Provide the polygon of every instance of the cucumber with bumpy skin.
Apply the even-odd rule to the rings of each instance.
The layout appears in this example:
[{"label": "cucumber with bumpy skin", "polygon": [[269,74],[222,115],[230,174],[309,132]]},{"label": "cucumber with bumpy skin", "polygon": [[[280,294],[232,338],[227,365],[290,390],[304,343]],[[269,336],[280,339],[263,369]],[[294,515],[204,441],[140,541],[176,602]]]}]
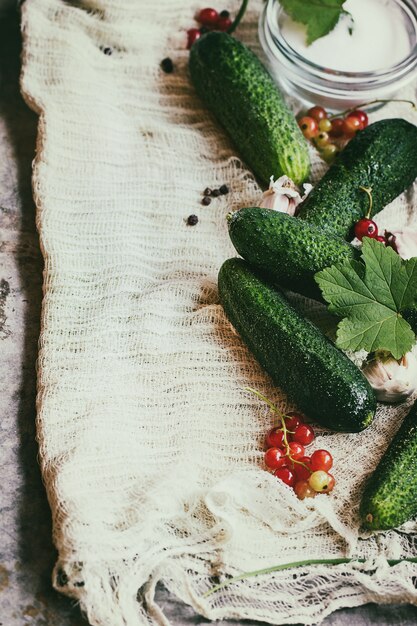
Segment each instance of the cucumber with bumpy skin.
[{"label": "cucumber with bumpy skin", "polygon": [[325,233],[320,229],[296,218],[270,209],[254,207],[241,209],[228,216],[229,234],[233,244],[239,254],[254,267],[267,273],[272,280],[282,286],[312,298],[321,300],[321,292],[314,279],[315,273],[334,264],[349,260],[357,259],[360,255],[358,250],[342,239]]},{"label": "cucumber with bumpy skin", "polygon": [[299,206],[299,218],[321,228],[328,233],[347,239],[353,239],[353,228],[356,222],[367,214],[369,206],[369,197],[359,188],[364,187],[372,189],[373,206],[371,216],[380,211],[413,183],[417,175],[417,127],[403,119],[385,119],[374,123],[358,133],[338,156],[333,164],[307,197]]},{"label": "cucumber with bumpy skin", "polygon": [[192,81],[199,96],[230,135],[244,160],[262,182],[267,183],[273,174],[276,179],[284,173],[299,184],[309,176],[310,164],[307,143],[298,126],[294,115],[288,108],[270,75],[260,61],[252,51],[232,36],[221,32],[210,32],[203,36],[193,44],[190,53],[189,67]]},{"label": "cucumber with bumpy skin", "polygon": [[309,321],[304,318],[290,305],[281,292],[273,288],[242,259],[229,259],[221,267],[218,280],[220,300],[228,318],[258,361],[276,383],[297,405],[299,409],[316,422],[333,430],[355,432],[363,430],[372,422],[376,407],[375,396],[368,382],[351,360],[343,353]]},{"label": "cucumber with bumpy skin", "polygon": [[399,526],[417,516],[417,402],[415,402],[396,435],[367,484],[361,501],[360,512],[365,527],[372,530],[388,530]]}]

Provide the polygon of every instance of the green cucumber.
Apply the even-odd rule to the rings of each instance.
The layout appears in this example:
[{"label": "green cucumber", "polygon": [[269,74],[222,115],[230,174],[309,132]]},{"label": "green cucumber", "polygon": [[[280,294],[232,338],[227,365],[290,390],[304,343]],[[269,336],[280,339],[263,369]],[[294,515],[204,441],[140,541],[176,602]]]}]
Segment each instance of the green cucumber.
[{"label": "green cucumber", "polygon": [[353,225],[368,213],[369,197],[360,187],[372,188],[373,205],[371,215],[375,215],[412,184],[417,176],[417,127],[402,119],[384,119],[373,124],[358,133],[338,156],[333,164],[307,197],[299,206],[298,217],[330,233],[346,239],[353,239]]},{"label": "green cucumber", "polygon": [[376,407],[375,396],[368,382],[358,368],[319,331],[317,327],[297,313],[279,290],[273,288],[242,259],[229,259],[221,267],[218,280],[220,300],[228,318],[252,353],[278,386],[297,404],[298,408],[317,423],[336,431],[358,432],[369,426],[373,419]]},{"label": "green cucumber", "polygon": [[318,300],[322,300],[320,290],[313,278],[315,273],[336,263],[358,258],[360,254],[358,250],[342,239],[325,233],[320,229],[289,215],[268,209],[254,207],[240,209],[229,217],[229,234],[233,244],[239,254],[254,267],[267,273],[274,282],[293,291]]},{"label": "green cucumber", "polygon": [[298,126],[293,113],[289,109],[268,72],[253,52],[232,36],[221,32],[209,32],[194,43],[190,52],[189,66],[192,81],[199,96],[230,135],[245,162],[262,182],[267,183],[272,175],[276,178],[285,174],[299,184],[309,176],[310,164],[307,143]]},{"label": "green cucumber", "polygon": [[417,402],[415,402],[373,474],[371,476],[365,488],[360,507],[361,518],[365,527],[372,530],[388,530],[399,526],[417,516]]}]

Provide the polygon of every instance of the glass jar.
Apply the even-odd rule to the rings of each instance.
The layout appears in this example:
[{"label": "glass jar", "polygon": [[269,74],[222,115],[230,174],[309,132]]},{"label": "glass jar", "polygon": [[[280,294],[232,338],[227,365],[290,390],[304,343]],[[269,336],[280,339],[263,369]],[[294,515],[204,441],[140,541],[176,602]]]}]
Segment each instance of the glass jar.
[{"label": "glass jar", "polygon": [[[270,72],[286,92],[298,99],[306,105],[317,104],[334,111],[345,109],[378,99],[391,99],[417,75],[417,0],[391,0],[397,7],[410,43],[410,52],[407,57],[391,67],[374,71],[352,72],[335,70],[312,62],[294,50],[282,34],[281,27],[284,12],[278,0],[268,0],[260,18],[259,29],[260,42],[267,57]],[[372,46],[372,30],[369,37]]]}]

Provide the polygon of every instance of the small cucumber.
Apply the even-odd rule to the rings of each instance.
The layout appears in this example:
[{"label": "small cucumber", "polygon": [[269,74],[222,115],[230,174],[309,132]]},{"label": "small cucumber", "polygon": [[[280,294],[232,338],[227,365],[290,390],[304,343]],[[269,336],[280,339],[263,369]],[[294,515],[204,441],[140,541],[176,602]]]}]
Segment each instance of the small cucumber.
[{"label": "small cucumber", "polygon": [[221,32],[209,32],[194,43],[190,52],[189,66],[192,81],[199,96],[230,135],[244,160],[262,182],[267,183],[273,174],[276,179],[284,173],[298,183],[302,182],[309,176],[310,164],[307,143],[299,129],[293,113],[289,109],[268,72],[253,52],[232,36]]},{"label": "small cucumber", "polygon": [[380,211],[406,189],[410,186],[417,176],[417,127],[402,119],[384,119],[373,124],[358,133],[338,156],[335,162],[299,207],[299,218],[321,228],[327,232],[346,239],[353,239],[353,225],[368,212],[369,198],[359,187],[372,188],[373,207],[372,216]]},{"label": "small cucumber", "polygon": [[342,239],[325,233],[320,229],[296,218],[273,210],[254,207],[241,209],[229,217],[229,234],[233,244],[239,254],[254,267],[267,273],[272,280],[282,286],[306,296],[321,300],[321,292],[314,280],[315,273],[336,263],[359,257],[359,251]]},{"label": "small cucumber", "polygon": [[372,530],[386,530],[395,528],[417,516],[417,402],[415,402],[396,435],[367,484],[361,502],[360,511],[364,526]]},{"label": "small cucumber", "polygon": [[319,424],[336,431],[358,432],[369,426],[373,419],[376,407],[375,396],[368,382],[358,368],[328,339],[310,322],[297,313],[280,291],[273,288],[241,259],[229,259],[221,267],[218,280],[220,300],[230,321],[253,354],[274,381],[297,405],[306,415]]}]

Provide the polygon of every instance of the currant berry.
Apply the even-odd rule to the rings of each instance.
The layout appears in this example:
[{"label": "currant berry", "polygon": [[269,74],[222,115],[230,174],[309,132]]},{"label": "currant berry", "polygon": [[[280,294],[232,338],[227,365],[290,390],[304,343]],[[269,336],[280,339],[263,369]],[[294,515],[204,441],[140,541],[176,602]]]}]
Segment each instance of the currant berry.
[{"label": "currant berry", "polygon": [[200,30],[195,28],[194,28],[187,30],[187,49],[190,49],[195,42],[196,41],[200,38],[201,34]]},{"label": "currant berry", "polygon": [[341,118],[336,118],[332,120],[331,130],[329,132],[330,136],[334,138],[338,138],[343,136],[344,132],[344,120]]},{"label": "currant berry", "polygon": [[219,14],[215,9],[211,8],[205,8],[200,11],[197,17],[197,21],[203,25],[209,28],[213,28],[217,26],[217,23],[219,18]]},{"label": "currant berry", "polygon": [[321,119],[318,125],[320,131],[327,132],[329,133],[332,127],[332,122],[327,118]]},{"label": "currant berry", "polygon": [[287,467],[283,467],[278,469],[273,472],[274,476],[275,476],[287,485],[291,487],[293,487],[295,483],[295,475],[292,470]]},{"label": "currant berry", "polygon": [[338,152],[338,151],[337,147],[333,144],[332,143],[328,143],[328,144],[324,146],[321,153],[324,160],[328,163],[332,163],[336,156]]},{"label": "currant berry", "polygon": [[380,235],[379,234],[376,238],[375,236],[376,241],[383,243],[384,243],[385,246],[387,244],[387,242],[384,236]]},{"label": "currant berry", "polygon": [[319,493],[323,492],[327,492],[329,489],[330,477],[327,472],[322,470],[318,470],[313,472],[309,478],[308,482],[311,488],[315,491]]},{"label": "currant berry", "polygon": [[349,116],[344,119],[343,124],[343,128],[344,134],[347,138],[351,138],[355,135],[357,131],[361,129],[361,122],[357,117],[353,116]]},{"label": "currant berry", "polygon": [[378,228],[376,223],[372,220],[368,218],[362,218],[355,224],[354,231],[355,236],[361,241],[365,237],[374,238],[378,237]]},{"label": "currant berry", "polygon": [[291,468],[295,474],[297,482],[298,481],[308,480],[311,475],[310,464],[310,457],[306,456],[297,459],[300,463],[293,463]]},{"label": "currant berry", "polygon": [[264,457],[265,465],[271,469],[277,469],[284,466],[287,460],[282,450],[278,448],[269,448],[265,453]]},{"label": "currant berry", "polygon": [[307,446],[311,444],[314,440],[315,436],[313,428],[307,424],[299,424],[295,430],[294,434],[292,436],[292,441],[297,442],[303,445],[303,446]]},{"label": "currant berry", "polygon": [[327,118],[327,114],[326,110],[322,107],[318,106],[314,106],[308,110],[307,115],[319,122],[324,119]]},{"label": "currant berry", "polygon": [[315,143],[318,148],[324,148],[324,147],[329,145],[329,134],[326,132],[320,132],[316,138],[315,139]]},{"label": "currant berry", "polygon": [[330,470],[333,464],[333,459],[330,453],[325,450],[321,449],[314,452],[311,457],[310,462],[310,467],[313,473],[320,470],[326,472]]},{"label": "currant berry", "polygon": [[304,456],[305,454],[305,449],[303,445],[295,441],[293,441],[289,443],[289,454],[292,459],[297,460]]},{"label": "currant berry", "polygon": [[266,447],[269,448],[284,448],[284,434],[282,430],[278,428],[272,428],[267,434],[265,439]]},{"label": "currant berry", "polygon": [[336,483],[334,476],[332,474],[328,473],[329,480],[328,485],[327,491],[325,492],[329,493],[333,490]]},{"label": "currant berry", "polygon": [[217,30],[224,32],[228,31],[232,24],[232,20],[228,17],[219,17],[219,18],[216,23],[215,28]]},{"label": "currant berry", "polygon": [[355,117],[359,120],[360,124],[360,130],[361,130],[367,127],[369,121],[367,115],[364,111],[360,110],[355,110],[347,115],[347,118],[354,117]]},{"label": "currant berry", "polygon": [[303,416],[295,412],[292,412],[288,413],[285,421],[286,425],[286,428],[292,433],[294,433],[297,427],[302,423],[303,423]]},{"label": "currant berry", "polygon": [[307,480],[305,480],[296,482],[294,486],[294,490],[297,496],[301,500],[308,498],[316,497],[316,493],[314,489],[312,489]]},{"label": "currant berry", "polygon": [[305,138],[310,139],[317,136],[319,132],[318,122],[312,117],[305,116],[298,120],[298,124]]}]

